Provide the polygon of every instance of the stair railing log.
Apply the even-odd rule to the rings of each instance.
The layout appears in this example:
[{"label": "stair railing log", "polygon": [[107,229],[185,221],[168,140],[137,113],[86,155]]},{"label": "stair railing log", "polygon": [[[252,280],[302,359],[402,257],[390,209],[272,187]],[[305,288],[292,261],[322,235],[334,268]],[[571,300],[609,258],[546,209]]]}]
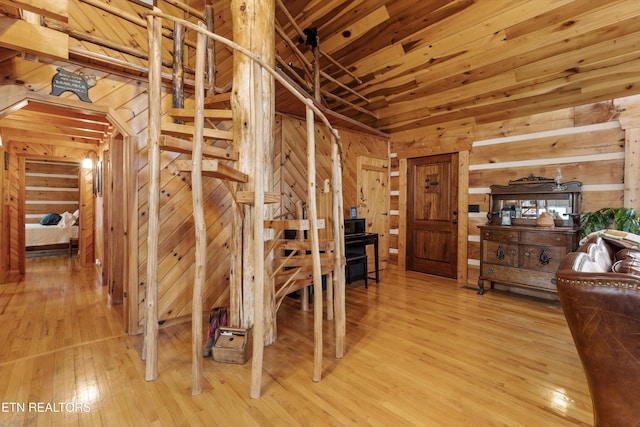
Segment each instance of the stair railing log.
[{"label": "stair railing log", "polygon": [[[239,287],[246,286],[241,280],[230,280],[230,295],[241,295],[240,305],[253,305],[253,325],[237,311],[244,309],[231,302],[229,318],[246,324],[233,326],[252,327],[253,338],[250,397],[258,398],[261,392],[262,358],[265,341],[265,315],[271,316],[274,323],[277,309],[265,309],[265,305],[272,302],[264,300],[264,285],[276,283],[266,269],[282,270],[281,266],[266,265],[265,257],[278,244],[264,244],[265,228],[286,229],[287,221],[265,220],[265,204],[279,201],[279,196],[266,191],[263,179],[257,179],[265,169],[264,143],[273,130],[264,128],[262,75],[266,72],[305,105],[307,137],[307,220],[298,218],[293,229],[307,229],[309,242],[297,244],[297,259],[298,271],[306,271],[301,277],[284,281],[291,290],[300,289],[312,283],[314,287],[314,351],[312,381],[320,381],[322,374],[322,276],[326,275],[333,292],[333,303],[328,318],[334,317],[336,344],[336,358],[343,358],[345,333],[344,258],[341,146],[339,135],[311,98],[296,89],[257,54],[207,29],[204,23],[195,24],[163,13],[156,8],[147,14],[149,46],[149,120],[148,141],[149,177],[147,272],[145,303],[144,339],[142,357],[146,362],[145,379],[150,382],[158,377],[158,291],[157,287],[160,173],[160,149],[192,154],[192,160],[176,161],[180,170],[191,172],[193,209],[196,239],[195,272],[192,300],[192,395],[202,393],[203,345],[203,292],[206,276],[206,226],[203,214],[202,175],[221,179],[232,194],[235,206],[231,229],[232,273],[240,265],[253,271],[253,291],[250,296]],[[232,103],[233,114],[251,112],[253,149],[238,153],[204,145],[206,137],[226,139],[237,138],[236,133],[205,128],[205,116],[215,113],[205,110],[205,91],[209,90],[206,70],[211,70],[211,65],[206,63],[212,40],[222,43],[250,60],[249,77],[254,84],[252,95],[239,100],[239,106]],[[162,44],[162,24],[168,21],[184,29],[196,32],[195,102],[193,125],[161,124]],[[326,126],[332,136],[332,214],[333,242],[319,242],[318,230],[325,222],[317,217],[316,194],[316,170],[314,129],[316,117]],[[221,162],[236,159],[250,155],[251,173],[239,171]],[[251,233],[258,240],[249,251],[238,251],[243,233]],[[244,220],[247,208],[251,222],[242,227],[237,223]],[[184,109],[172,109],[171,114],[185,114]],[[191,145],[180,136],[181,132],[191,138]],[[250,191],[236,191],[245,184]],[[214,160],[203,160],[203,156],[214,156]]]}]

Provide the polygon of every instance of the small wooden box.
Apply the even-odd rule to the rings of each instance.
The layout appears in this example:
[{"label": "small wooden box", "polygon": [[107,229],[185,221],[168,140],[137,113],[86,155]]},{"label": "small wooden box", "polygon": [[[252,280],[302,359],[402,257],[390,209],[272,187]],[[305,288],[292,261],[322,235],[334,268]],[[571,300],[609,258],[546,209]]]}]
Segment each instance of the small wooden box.
[{"label": "small wooden box", "polygon": [[212,350],[213,360],[217,362],[243,364],[252,356],[252,349],[251,328],[241,328],[221,327],[216,330]]}]

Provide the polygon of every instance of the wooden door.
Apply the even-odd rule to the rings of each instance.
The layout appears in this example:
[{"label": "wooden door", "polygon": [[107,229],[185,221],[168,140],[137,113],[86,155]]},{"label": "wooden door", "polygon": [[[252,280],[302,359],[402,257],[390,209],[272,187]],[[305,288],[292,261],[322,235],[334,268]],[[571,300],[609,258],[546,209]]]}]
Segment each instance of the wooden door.
[{"label": "wooden door", "polygon": [[407,269],[452,278],[457,278],[457,191],[458,183],[457,154],[448,154],[408,160],[407,222]]},{"label": "wooden door", "polygon": [[110,150],[104,152],[107,174],[105,178],[105,186],[103,194],[105,195],[105,220],[106,218],[104,256],[107,261],[108,268],[105,268],[108,278],[104,283],[108,284],[109,289],[110,301],[118,304],[123,302],[124,283],[126,278],[126,265],[125,256],[126,252],[125,211],[124,195],[126,194],[124,183],[123,166],[124,166],[123,151],[124,145],[121,136],[112,140]]},{"label": "wooden door", "polygon": [[[389,179],[389,160],[362,156],[357,156],[357,186],[358,196],[357,213],[359,218],[366,218],[366,231],[378,233],[378,242],[379,252],[378,257],[380,270],[386,268],[388,257],[388,213],[389,199],[388,195]],[[374,262],[374,252],[372,246],[368,246],[367,251],[369,271],[373,271],[375,267]]]}]

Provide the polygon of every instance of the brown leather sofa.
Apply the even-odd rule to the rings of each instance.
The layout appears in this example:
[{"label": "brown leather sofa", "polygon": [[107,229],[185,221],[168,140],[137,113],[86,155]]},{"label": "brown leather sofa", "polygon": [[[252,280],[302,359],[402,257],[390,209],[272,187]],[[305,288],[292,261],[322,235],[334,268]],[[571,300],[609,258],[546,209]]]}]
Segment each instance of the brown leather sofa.
[{"label": "brown leather sofa", "polygon": [[638,394],[640,387],[640,251],[619,248],[614,242],[597,237],[565,257],[561,262],[556,274],[557,286],[560,302],[585,372],[592,400],[595,426],[640,426],[640,398]]}]

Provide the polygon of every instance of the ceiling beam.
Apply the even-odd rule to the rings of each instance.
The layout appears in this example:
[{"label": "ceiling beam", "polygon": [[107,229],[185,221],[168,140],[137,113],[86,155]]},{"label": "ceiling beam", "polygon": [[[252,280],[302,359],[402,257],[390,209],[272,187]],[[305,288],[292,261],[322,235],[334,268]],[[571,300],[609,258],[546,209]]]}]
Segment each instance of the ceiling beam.
[{"label": "ceiling beam", "polygon": [[15,19],[7,17],[0,17],[0,33],[3,35],[0,38],[0,47],[11,49],[20,52],[24,52],[39,56],[44,56],[62,60],[68,60],[68,47],[69,36],[60,32],[36,25],[31,24],[19,19]]},{"label": "ceiling beam", "polygon": [[4,5],[18,8],[60,21],[64,22],[68,22],[68,0],[0,0],[0,5]]}]

